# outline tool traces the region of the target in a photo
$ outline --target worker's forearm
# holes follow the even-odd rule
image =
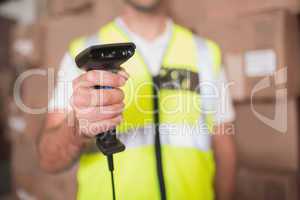
[[[220,158],[217,164],[220,167],[217,167],[216,180],[215,186],[216,188],[216,194],[217,200],[232,200],[233,198],[235,187],[235,161],[233,158],[229,157],[226,161],[226,158],[220,160]]]
[[[69,126],[66,119],[56,127],[52,128],[46,128],[41,134],[41,136],[38,142],[38,148],[40,159],[40,164],[43,169],[49,172],[56,172],[64,170],[73,165],[78,158],[82,150],[86,146],[87,139],[81,137],[77,134],[77,130],[76,126]]]
[[[214,135],[213,139],[215,155],[216,167],[217,167],[215,184],[216,194],[216,200],[232,200],[234,193],[235,189],[236,159],[235,145],[234,144],[233,137],[234,131],[231,133],[230,128],[231,124],[224,124],[216,129],[216,135]]]

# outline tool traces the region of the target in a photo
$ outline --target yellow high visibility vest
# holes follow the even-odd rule
[[[160,72],[156,79],[159,83],[159,107],[160,133],[163,169],[163,177],[165,184],[167,200],[207,200],[214,199],[214,193],[213,186],[215,169],[213,156],[210,143],[211,133],[213,125],[213,115],[201,115],[201,92],[199,86],[199,73],[201,73],[199,66],[198,48],[193,35],[190,31],[174,23],[172,31],[172,36],[165,54]],[[130,74],[130,78],[123,89],[126,95],[125,100],[124,122],[117,128],[119,137],[125,144],[127,148],[124,152],[115,155],[115,172],[116,192],[120,200],[160,200],[160,194],[159,182],[156,164],[155,145],[154,107],[153,102],[153,79],[141,54],[137,51],[133,58],[121,66]],[[110,176],[105,157],[99,151],[81,154],[79,170],[77,174],[78,186],[78,200],[111,199]],[[109,43],[127,42],[131,40],[126,34],[115,22],[111,22],[100,30],[96,37],[102,44]],[[221,55],[218,46],[210,40],[203,40],[207,53],[213,60],[212,65],[202,67],[212,67],[216,74],[220,71]],[[74,41],[70,47],[70,54],[74,57],[82,50],[90,45],[90,38],[83,37]]]

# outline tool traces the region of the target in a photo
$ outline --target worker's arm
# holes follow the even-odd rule
[[[236,161],[235,145],[234,144],[233,137],[234,131],[233,124],[229,123],[219,124],[215,129],[215,132],[212,141],[215,156],[216,168],[216,177],[215,181],[216,199],[219,200],[232,200],[235,188]]]
[[[71,100],[72,110],[67,114],[56,112],[48,114],[44,129],[39,137],[37,146],[38,148],[40,164],[43,169],[49,172],[57,172],[63,170],[71,166],[79,158],[80,154],[91,138],[93,138],[100,133],[107,131],[118,125],[122,119],[122,113],[124,106],[123,102],[124,98],[124,94],[118,87],[123,86],[128,78],[128,74],[126,72],[122,71],[117,74],[103,71],[90,71],[73,80],[73,92]],[[115,88],[110,90],[98,90],[94,89],[94,85],[105,86],[109,86]]]
[[[75,125],[69,126],[68,121],[72,120],[72,125],[75,121],[73,114],[71,112],[66,115],[62,113],[58,112],[56,113],[49,113],[47,116],[44,128],[38,140],[38,145],[39,157],[41,167],[46,171],[51,172],[57,172],[65,169],[72,166],[75,160],[76,161],[80,154],[80,153],[87,143],[88,139],[79,135],[78,131]]]

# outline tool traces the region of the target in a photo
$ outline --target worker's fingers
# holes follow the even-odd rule
[[[100,90],[89,88],[77,88],[73,93],[73,95],[71,99],[71,104],[75,109],[79,109],[85,107],[106,106],[110,105],[119,104],[123,102],[125,96],[123,91],[122,90],[117,88],[113,89],[107,89],[109,90],[101,89]]]
[[[126,71],[124,68],[120,68],[122,69],[118,71],[118,74],[122,76],[127,80],[128,80],[130,76]]]
[[[128,78],[128,74],[124,71],[123,70],[118,73],[114,73],[107,71],[96,70],[92,70],[83,74],[77,78],[73,81],[73,88],[74,90],[81,87],[88,87],[101,86],[120,87],[124,86]]]
[[[100,122],[91,123],[85,120],[79,120],[79,123],[80,133],[84,135],[84,136],[91,137],[91,138],[97,136],[98,134],[106,132],[112,129],[118,125],[122,122],[122,116],[120,115],[108,120],[104,120]]]
[[[100,133],[105,132],[111,129],[116,126],[121,122],[122,118],[122,112],[124,108],[124,92],[117,87],[123,87],[129,76],[127,72],[121,69],[118,73],[113,73],[105,71],[94,70],[86,73],[82,75],[73,81],[73,94],[71,100],[71,105],[72,105],[79,123],[80,132],[84,135],[90,137],[94,137]],[[98,90],[93,87],[96,86],[108,86],[113,88],[111,89],[102,89]]]
[[[123,103],[119,104],[116,104],[108,106],[102,107],[93,107],[78,109],[76,113],[77,120],[78,119],[85,119],[89,121],[90,122],[96,122],[113,118],[122,114],[125,104]]]

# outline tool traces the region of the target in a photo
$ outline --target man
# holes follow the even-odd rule
[[[194,36],[190,31],[174,23],[164,13],[163,0],[124,0],[125,4],[121,16],[101,28],[99,32],[92,36],[79,38],[70,44],[70,49],[63,60],[58,79],[58,84],[50,104],[52,112],[48,114],[47,122],[38,142],[41,167],[50,172],[58,172],[78,163],[79,167],[77,174],[78,184],[78,199],[111,199],[110,177],[104,156],[89,145],[98,134],[118,126],[119,138],[126,144],[126,151],[115,155],[115,178],[117,194],[121,200],[168,199],[173,200],[190,199],[205,200],[214,199],[227,200],[231,199],[234,188],[235,156],[232,135],[225,129],[235,120],[230,98],[224,98],[224,93],[220,94],[220,83],[226,82],[221,67],[220,49],[211,41]],[[125,68],[117,74],[103,71],[91,71],[86,73],[76,68],[74,57],[82,50],[94,44],[124,42],[133,41],[137,46],[137,54],[121,67]],[[111,86],[113,90],[95,90],[94,85]],[[75,126],[69,126],[70,118],[75,122]],[[159,104],[155,105],[153,100],[157,97]],[[225,111],[221,113],[219,107],[226,107]],[[65,85],[72,80],[73,87]],[[66,103],[62,97],[68,97]],[[161,125],[155,129],[157,123]]]

